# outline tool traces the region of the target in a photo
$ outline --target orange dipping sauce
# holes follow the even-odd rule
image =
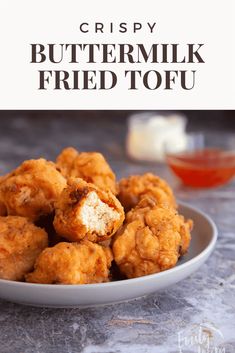
[[[221,149],[211,148],[206,149],[198,150],[195,151],[185,152],[171,154],[167,154],[166,158],[169,166],[174,173],[180,178],[185,185],[196,187],[213,187],[225,184],[235,176],[235,151],[226,151]]]

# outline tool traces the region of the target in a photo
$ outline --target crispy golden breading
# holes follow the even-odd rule
[[[34,271],[26,276],[26,281],[35,283],[58,284],[82,284],[106,282],[108,281],[109,271],[110,265],[111,267],[112,255],[110,249],[101,246],[85,240],[78,243],[70,243],[62,242],[51,248],[48,248],[43,251],[36,261]]]
[[[121,179],[118,186],[119,190],[118,197],[126,212],[137,205],[140,200],[144,197],[151,197],[156,201],[159,206],[166,206],[176,208],[176,202],[172,190],[166,181],[157,176],[150,173],[147,173],[142,175],[136,175]]]
[[[57,167],[61,172],[63,176],[67,178],[71,177],[71,173],[73,172],[75,161],[79,154],[79,153],[75,148],[71,147],[66,147],[68,148],[63,149],[59,155],[57,156],[56,163]]]
[[[117,194],[116,183],[116,178],[114,173],[102,154],[97,152],[86,152],[78,153],[74,148],[70,147],[69,148],[65,148],[57,158],[56,163],[57,167],[60,169],[62,174],[67,178],[72,177],[77,178],[81,178],[90,183],[92,183],[104,190],[109,190],[115,194]]]
[[[65,239],[64,239],[56,233],[56,232],[53,225],[54,217],[54,213],[44,216],[41,216],[35,223],[35,225],[41,228],[45,229],[48,235],[48,243],[50,247],[55,245],[60,242],[65,241],[67,240]]]
[[[14,280],[19,281],[24,279],[24,275],[32,270],[36,259],[43,249],[45,249],[48,245],[48,240],[47,233],[42,229],[35,226],[35,225],[25,218],[16,216],[9,216],[5,217],[0,217],[0,278],[3,279]]]
[[[141,199],[139,204],[127,214],[125,224],[120,229],[114,239],[112,248],[115,261],[124,275],[128,278],[138,277],[159,272],[174,267],[178,260],[179,256],[187,251],[190,241],[190,232],[192,228],[192,220],[185,221],[183,217],[178,214],[174,209],[160,207],[151,199]]]
[[[31,220],[37,220],[41,215],[45,215],[51,213],[54,207],[54,203],[66,185],[66,180],[56,168],[54,163],[41,159],[35,160],[29,160],[24,162],[15,170],[6,176],[0,184],[0,202],[6,207],[8,215],[17,215],[29,218]]]
[[[83,179],[75,178],[70,178],[68,181],[68,186],[64,190],[55,204],[55,213],[54,226],[58,234],[71,241],[79,241],[85,238],[91,241],[98,242],[108,239],[117,231],[124,221],[124,210],[117,198],[109,191],[105,191],[100,189],[93,184],[87,183]]]

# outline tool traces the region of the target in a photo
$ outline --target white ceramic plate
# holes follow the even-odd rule
[[[192,238],[189,253],[180,260],[175,268],[159,273],[138,278],[107,283],[82,285],[56,285],[34,284],[4,280],[0,280],[0,298],[7,300],[24,304],[38,306],[59,307],[95,306],[124,301],[143,296],[167,287],[185,278],[198,269],[207,259],[211,253],[215,245],[217,237],[217,230],[213,221],[204,213],[188,205],[180,203],[180,212],[187,218],[193,219],[194,223],[194,228],[192,234]]]

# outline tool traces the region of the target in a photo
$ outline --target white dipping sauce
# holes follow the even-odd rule
[[[186,118],[178,114],[173,114],[163,115],[159,114],[153,115],[147,113],[132,115],[128,121],[128,131],[126,147],[128,155],[132,158],[145,161],[163,161],[166,152],[176,152],[184,150],[187,144],[187,136],[185,131],[186,127]]]

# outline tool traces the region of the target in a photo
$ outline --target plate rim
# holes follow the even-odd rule
[[[196,262],[200,261],[207,253],[210,254],[213,250],[217,241],[218,237],[218,231],[217,227],[215,223],[209,215],[196,207],[189,204],[185,202],[179,201],[177,205],[185,207],[199,214],[207,220],[210,225],[212,229],[212,238],[209,243],[199,254],[195,256],[191,259],[170,269],[144,276],[129,279],[125,279],[111,282],[98,283],[88,284],[52,284],[32,283],[0,279],[0,287],[2,283],[3,284],[15,286],[23,286],[26,288],[40,288],[55,289],[66,290],[70,289],[79,290],[90,289],[94,288],[94,289],[106,287],[114,288],[115,287],[124,286],[137,283],[140,281],[144,282],[153,279],[160,278],[166,276],[166,274],[170,275],[182,270],[190,265],[192,265]]]

